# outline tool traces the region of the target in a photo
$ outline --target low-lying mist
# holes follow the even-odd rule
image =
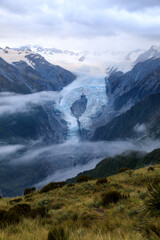
[[[39,105],[43,104],[47,102],[55,102],[55,100],[61,96],[57,93],[52,91],[45,91],[36,93],[28,94],[17,94],[9,92],[4,92],[0,93],[0,117],[4,115],[5,114],[12,114],[22,112],[27,112],[31,111],[34,105]]]
[[[62,181],[75,176],[82,171],[94,168],[98,162],[105,158],[110,156],[112,157],[128,150],[132,150],[148,152],[160,147],[160,141],[147,138],[143,140],[109,141],[111,142],[97,142],[81,141],[70,138],[70,139],[59,144],[54,144],[50,142],[45,142],[42,135],[37,141],[29,138],[18,142],[13,142],[7,141],[0,142],[0,191],[7,196],[13,196],[22,194],[25,187],[30,187],[35,185],[39,188],[51,181]],[[34,106],[36,105],[51,104],[54,109],[54,104],[61,101],[63,97],[67,95],[69,90],[70,89],[58,93],[52,92],[42,92],[25,95],[10,93],[0,93],[0,115],[1,119],[5,115],[11,115],[18,112],[23,113],[34,111]],[[145,129],[141,127],[143,126],[138,126],[135,131],[141,131]]]
[[[88,170],[92,169],[102,160],[107,157],[113,157],[117,155],[121,154],[127,151],[133,150],[147,153],[151,151],[160,147],[160,141],[158,140],[153,140],[148,138],[142,141],[137,141],[133,140],[123,141],[100,142],[78,142],[73,144],[71,141],[69,141],[63,144],[58,146],[59,150],[62,149],[60,154],[62,157],[64,152],[65,154],[65,159],[62,160],[66,161],[67,160],[67,156],[72,156],[73,161],[71,166],[69,167],[57,170],[56,171],[41,182],[37,183],[37,187],[41,187],[46,184],[52,181],[63,181],[69,178],[75,177],[78,173]]]
[[[140,141],[131,140],[125,141],[99,142],[82,142],[69,140],[61,144],[57,144],[46,146],[41,140],[33,142],[33,141],[28,142],[28,144],[20,145],[1,145],[0,150],[0,163],[4,166],[6,162],[7,167],[15,169],[22,168],[23,170],[23,166],[29,166],[36,169],[37,164],[45,165],[45,169],[48,165],[48,170],[41,178],[39,182],[38,179],[34,179],[38,182],[31,182],[37,185],[38,188],[52,181],[61,181],[75,176],[82,171],[91,169],[95,167],[98,162],[104,158],[109,156],[113,157],[114,156],[122,153],[128,150],[134,150],[148,152],[160,147],[160,141],[158,140],[144,139],[146,140]],[[29,179],[33,176],[28,176]],[[18,180],[18,173],[17,178]],[[39,169],[36,170],[39,171]]]

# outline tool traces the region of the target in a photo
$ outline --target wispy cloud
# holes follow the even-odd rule
[[[55,103],[53,102],[59,98],[59,94],[55,92],[50,91],[46,92],[45,91],[43,92],[28,94],[24,95],[6,92],[0,93],[0,116],[2,116],[5,114],[12,114],[22,112],[26,112],[31,111],[34,107],[35,105],[39,105],[43,104],[47,102],[52,102],[53,105]]]
[[[0,147],[0,161],[4,158],[5,158],[11,155],[11,154],[15,154],[16,152],[24,148],[24,145],[3,145],[1,146]]]

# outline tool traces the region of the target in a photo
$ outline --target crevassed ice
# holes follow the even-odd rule
[[[86,110],[82,116],[80,117],[81,127],[89,130],[92,123],[92,122],[91,118],[95,116],[97,113],[101,111],[104,105],[106,105],[107,101],[106,90],[105,85],[105,81],[104,77],[99,77],[101,78],[82,75],[78,77],[77,78],[77,79],[68,86],[66,87],[60,92],[61,96],[61,100],[56,102],[56,108],[61,111],[64,115],[64,119],[68,122],[69,131],[69,135],[68,138],[71,139],[78,139],[78,129],[77,120],[72,114],[70,109],[72,105],[76,100],[80,98],[82,94],[85,94],[87,98],[87,106]]]

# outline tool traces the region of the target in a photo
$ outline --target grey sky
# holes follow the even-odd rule
[[[53,0],[0,0],[0,32],[1,46],[9,45],[14,46],[25,44],[40,44],[46,46],[50,46],[64,49],[66,48],[71,49],[108,50],[112,49],[121,50],[143,47],[148,47],[153,44],[159,44],[158,40],[160,37],[160,0],[136,0],[132,1],[124,0]]]

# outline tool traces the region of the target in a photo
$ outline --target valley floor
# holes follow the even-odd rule
[[[160,165],[154,166],[154,171],[147,171],[149,167],[133,171],[128,170],[128,171],[106,178],[108,179],[107,183],[97,185],[95,180],[90,181],[83,183],[77,183],[73,185],[65,185],[64,187],[50,191],[47,193],[36,192],[21,198],[7,199],[0,199],[0,210],[7,210],[17,204],[16,199],[19,204],[24,203],[29,205],[33,208],[45,206],[47,212],[46,216],[42,218],[38,217],[34,219],[28,218],[23,218],[19,224],[12,224],[1,228],[0,233],[0,240],[48,240],[48,232],[55,226],[59,226],[63,227],[64,231],[69,234],[69,240],[143,240],[156,240],[160,239],[160,212],[157,216],[148,211],[145,203],[149,196],[149,192],[147,188],[147,182],[149,182],[153,179],[160,180]],[[104,207],[102,203],[102,194],[111,190],[115,190],[129,197],[119,201],[115,204],[112,203]],[[52,238],[56,240],[60,238]]]

